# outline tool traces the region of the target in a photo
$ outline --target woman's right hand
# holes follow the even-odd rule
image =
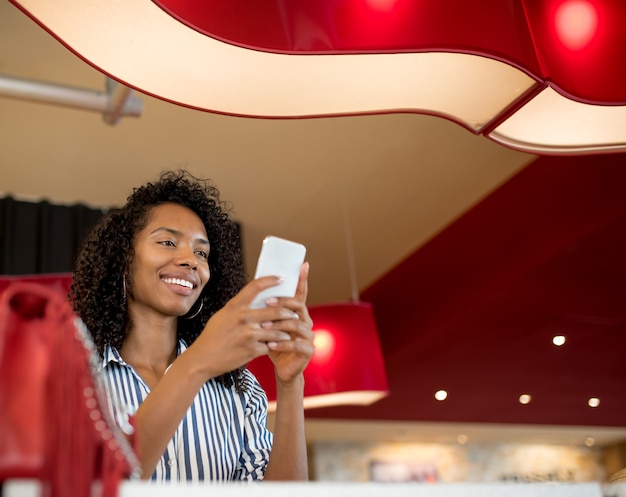
[[[268,343],[291,340],[291,335],[279,330],[266,329],[272,322],[299,318],[291,309],[279,306],[251,309],[250,305],[258,293],[266,289],[280,284],[282,280],[273,276],[265,276],[251,281],[221,309],[210,318],[202,332],[185,353],[196,356],[194,362],[205,372],[207,380],[243,366],[255,358],[268,353]]]

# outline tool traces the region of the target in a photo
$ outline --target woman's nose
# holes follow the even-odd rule
[[[190,248],[180,247],[177,255],[178,259],[177,264],[184,267],[189,267],[193,269],[197,269],[197,263],[193,249]]]

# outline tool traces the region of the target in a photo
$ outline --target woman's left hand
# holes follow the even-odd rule
[[[268,343],[269,352],[268,354],[274,365],[278,382],[288,385],[302,373],[315,352],[314,342],[313,324],[306,306],[306,300],[308,289],[308,275],[309,265],[305,262],[302,266],[295,296],[291,298],[273,298],[268,300],[267,306],[281,306],[289,309],[298,316],[293,319],[289,319],[262,324],[264,326],[283,331],[291,334],[291,340]]]
[[[267,342],[268,354],[274,365],[276,378],[276,409],[273,428],[274,438],[270,457],[263,480],[287,481],[292,480],[306,481],[308,477],[308,470],[304,424],[304,377],[303,372],[315,352],[314,341],[313,324],[305,303],[307,294],[308,263],[304,263],[301,268],[296,293],[293,298],[268,299],[267,306],[282,308],[280,314],[291,313],[291,317],[261,323],[261,327],[268,327],[288,333],[292,339],[273,342]]]

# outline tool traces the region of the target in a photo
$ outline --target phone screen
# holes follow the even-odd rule
[[[260,308],[265,306],[265,301],[271,297],[293,297],[296,291],[299,278],[300,271],[306,252],[305,246],[299,243],[273,236],[269,236],[264,239],[259,257],[255,274],[255,279],[264,276],[278,276],[282,277],[284,281],[278,286],[272,287],[260,292],[251,304],[251,308]]]

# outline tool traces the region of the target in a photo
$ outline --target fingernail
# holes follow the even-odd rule
[[[260,326],[263,328],[268,328],[272,326],[272,322],[271,321],[268,321],[260,323]]]
[[[278,301],[279,300],[275,297],[271,297],[266,300],[266,305],[271,306],[277,305]]]

